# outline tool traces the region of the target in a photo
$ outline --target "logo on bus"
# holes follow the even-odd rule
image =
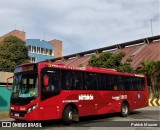
[[[93,100],[94,98],[95,97],[91,94],[82,94],[80,95],[79,96],[79,100]]]
[[[121,95],[117,96],[111,98],[115,100],[127,99],[127,95]]]

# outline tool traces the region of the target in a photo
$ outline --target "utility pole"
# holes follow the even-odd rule
[[[152,18],[151,20],[151,36],[153,36],[153,32],[152,25]]]
[[[45,31],[44,33],[44,42],[45,40]]]

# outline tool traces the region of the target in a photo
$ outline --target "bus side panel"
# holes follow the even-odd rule
[[[127,95],[127,101],[129,104],[130,111],[131,110],[137,109],[139,104],[138,97],[138,92],[134,91],[125,91],[125,95]]]
[[[123,101],[124,100],[119,97],[124,96],[124,92],[122,91],[100,91],[98,92],[99,96],[98,107],[99,105],[98,110],[98,114],[104,114],[109,113],[120,112],[121,104]]]
[[[146,100],[148,100],[146,95],[146,91],[126,91],[125,93],[127,96],[127,100],[129,104],[130,109],[132,112],[132,110],[141,108],[149,106],[148,105],[148,101]]]
[[[57,104],[55,103],[55,99],[53,98],[49,98],[47,99],[43,101],[42,100],[43,112],[43,119],[45,120],[56,119],[57,117]]]

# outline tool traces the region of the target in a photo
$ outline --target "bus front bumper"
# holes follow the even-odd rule
[[[10,110],[10,117],[15,119],[18,120],[32,121],[36,121],[43,120],[43,115],[42,111],[38,110],[40,109],[36,109],[34,110],[29,112],[27,111],[16,111]]]

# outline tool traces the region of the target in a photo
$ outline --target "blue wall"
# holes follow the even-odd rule
[[[26,45],[29,46],[29,45],[32,46],[38,47],[51,50],[54,51],[54,45],[49,43],[49,42],[43,40],[37,39],[27,39],[26,41]],[[43,61],[47,59],[53,59],[54,57],[55,56],[43,55],[45,54],[40,54],[29,52],[28,53],[29,57],[35,57],[36,58],[36,62]]]
[[[11,92],[8,90],[7,90],[5,86],[0,86],[0,111],[3,110],[8,110],[10,106],[10,100]]]

